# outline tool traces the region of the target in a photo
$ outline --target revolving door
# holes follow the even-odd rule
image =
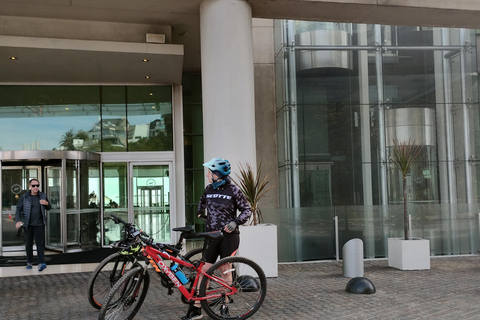
[[[47,213],[46,242],[47,249],[63,252],[71,252],[87,250],[100,247],[101,232],[100,189],[100,155],[92,153],[73,151],[0,151],[0,164],[2,216],[0,220],[2,232],[0,242],[0,253],[12,251],[24,251],[23,235],[14,226],[15,212],[18,201],[23,193],[28,192],[30,179],[37,179],[40,183],[40,190],[46,193],[52,207]]]

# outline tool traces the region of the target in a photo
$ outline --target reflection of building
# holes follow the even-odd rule
[[[128,142],[135,142],[141,139],[150,137],[149,136],[149,125],[147,124],[140,124],[136,125],[129,125],[128,134]]]
[[[112,146],[125,147],[126,145],[126,129],[128,124],[126,118],[120,119],[104,119],[103,121],[99,122],[93,127],[91,131],[92,136],[97,135],[100,130],[102,135],[102,141],[107,142],[111,142]],[[101,129],[99,126],[101,123]]]

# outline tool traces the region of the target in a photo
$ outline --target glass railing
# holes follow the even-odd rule
[[[269,209],[262,209],[264,222],[277,225],[278,254],[279,262],[306,261],[342,258],[342,249],[345,243],[351,239],[358,238],[363,241],[365,258],[383,258],[388,257],[387,246],[388,238],[404,238],[403,205],[391,205],[389,206],[351,206]],[[477,253],[479,246],[479,204],[408,204],[410,237],[421,238],[430,240],[431,256],[471,254]]]

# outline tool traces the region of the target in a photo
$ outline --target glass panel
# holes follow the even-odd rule
[[[99,247],[100,241],[100,211],[99,207],[100,203],[100,174],[99,163],[94,161],[81,161],[80,188],[80,202],[81,208],[80,217],[80,246],[82,249],[86,249]]]
[[[66,163],[66,210],[66,225],[67,243],[67,247],[75,247],[79,246],[81,242],[80,229],[80,206],[78,194],[78,181],[80,166],[80,160],[67,160]]]
[[[103,168],[103,184],[104,206],[104,245],[109,245],[115,241],[120,240],[121,234],[121,226],[107,219],[113,214],[121,218],[125,221],[128,221],[128,204],[127,173],[127,164],[123,162],[117,163],[108,163],[106,162],[102,164]]]
[[[172,106],[172,88],[169,86],[161,87],[127,87],[128,129],[128,151],[173,151],[173,146]]]
[[[288,262],[330,259],[335,256],[334,211],[333,207],[321,207],[316,208],[302,208],[274,209],[262,208],[262,212],[265,222],[277,224],[278,248],[279,248],[278,257],[279,262]]]
[[[77,196],[77,189],[78,179],[77,181],[79,166],[79,160],[66,160],[66,176],[67,174],[66,181],[67,185],[66,186],[66,206],[67,210],[70,209],[79,209],[78,201]]]
[[[278,246],[279,250],[278,254],[279,262],[307,261],[313,259],[334,259],[337,250],[341,258],[343,245],[349,240],[355,238],[362,239],[364,246],[364,258],[383,258],[388,256],[387,247],[388,238],[404,236],[403,212],[403,205],[390,205],[388,206],[342,206],[323,208],[272,209],[264,208],[262,212],[265,222],[277,225]],[[479,232],[478,223],[480,204],[414,204],[408,203],[408,212],[411,216],[411,233],[412,237],[430,240],[431,256],[438,256],[462,254],[476,254],[479,248],[478,240]],[[338,216],[338,248],[335,247],[334,216]]]
[[[170,192],[169,169],[169,165],[133,165],[133,196],[134,218],[135,223],[143,230],[158,242],[170,243]]]
[[[196,213],[198,209],[198,201],[203,191],[204,181],[204,169],[202,165],[204,161],[203,156],[203,120],[202,109],[201,74],[189,74],[183,76],[182,84],[183,88],[184,146],[185,172],[185,187],[186,225],[195,227],[195,231],[203,231],[205,223],[197,218]]]
[[[98,87],[60,86],[0,86],[0,118],[2,122],[2,130],[11,134],[0,136],[0,150],[76,150],[101,151],[90,145],[91,141],[88,133],[94,124],[98,121],[100,116]],[[31,128],[39,129],[32,133]],[[16,139],[10,139],[13,135]]]
[[[38,169],[20,168],[12,168],[2,167],[2,183],[1,187],[2,193],[2,240],[4,249],[11,246],[24,246],[24,238],[21,229],[17,230],[15,227],[15,213],[17,204],[20,197],[29,190],[29,180],[34,178],[39,179]]]
[[[47,222],[48,225],[46,239],[46,246],[53,249],[58,249],[63,251],[63,245],[61,227],[61,167],[46,167],[47,181],[47,195],[49,200],[51,204],[51,210],[48,211]]]
[[[106,152],[121,151],[126,151],[127,147],[127,122],[125,94],[125,87],[102,87],[102,112],[101,129],[98,123],[93,133],[97,139],[101,139],[102,143],[102,151]]]
[[[92,152],[107,151],[127,151],[127,141],[132,143],[130,151],[173,151],[172,102],[172,86],[128,87],[68,86],[0,86],[0,116],[5,132],[9,132],[17,139],[9,139],[4,135],[0,137],[0,150],[79,150]],[[33,135],[30,128],[42,128]],[[128,119],[127,116],[127,96],[128,98]]]

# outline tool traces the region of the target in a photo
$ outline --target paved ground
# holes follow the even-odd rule
[[[424,319],[480,319],[480,256],[466,256],[462,257],[431,258],[431,271],[401,271],[388,267],[386,260],[365,261],[365,276],[373,282],[376,287],[377,293],[368,295],[347,293],[345,289],[349,279],[342,276],[342,262],[327,262],[292,264],[283,264],[279,266],[279,277],[269,279],[266,300],[260,310],[251,319]],[[0,277],[0,319],[70,319],[97,319],[98,312],[89,305],[85,293],[90,273],[70,273],[66,274],[47,274],[39,276]],[[181,303],[179,293],[169,296],[156,278],[152,278],[151,285],[146,300],[135,319],[177,319],[184,315],[187,306]]]

